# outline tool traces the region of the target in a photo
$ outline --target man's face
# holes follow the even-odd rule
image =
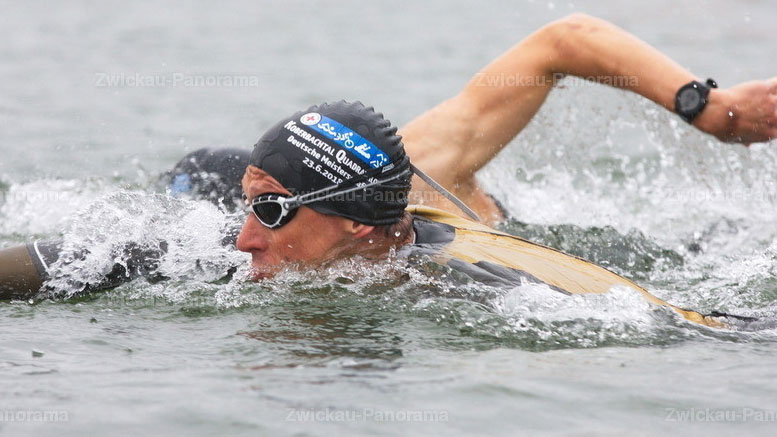
[[[270,277],[286,263],[297,262],[314,265],[338,256],[354,245],[354,241],[359,235],[357,227],[364,227],[350,220],[340,217],[322,214],[302,205],[290,222],[279,228],[270,229],[261,224],[253,214],[249,213],[237,240],[237,249],[251,254],[254,279]],[[254,166],[248,166],[242,180],[242,187],[249,200],[266,193],[292,194],[276,180],[262,170]]]

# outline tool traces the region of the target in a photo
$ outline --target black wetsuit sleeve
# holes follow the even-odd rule
[[[42,241],[0,251],[0,300],[32,298],[42,292],[59,292],[66,291],[70,294],[97,291],[111,289],[141,276],[153,281],[164,279],[156,270],[167,246],[165,242],[160,242],[157,248],[141,248],[133,244],[126,245],[114,254],[116,259],[122,259],[122,263],[115,263],[105,275],[97,282],[84,282],[75,277],[66,278],[71,290],[55,289],[46,282],[58,275],[60,270],[67,267],[67,263],[57,263],[62,253],[62,241]],[[81,260],[89,254],[87,248],[67,255],[73,260]]]

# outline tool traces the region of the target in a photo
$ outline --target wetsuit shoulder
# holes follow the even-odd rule
[[[455,237],[455,227],[450,225],[434,221],[417,215],[413,215],[413,229],[415,233],[414,245],[442,245],[447,244],[453,241]]]

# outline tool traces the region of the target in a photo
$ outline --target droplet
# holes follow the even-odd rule
[[[401,233],[402,232],[396,231],[394,234],[396,238],[400,237]]]
[[[294,247],[290,244],[288,244],[287,246],[288,248],[292,248]]]
[[[734,115],[732,111],[729,111],[728,114],[729,117],[732,118],[734,117]]]
[[[370,244],[373,244],[374,240],[373,242],[373,239],[371,239],[367,242]]]

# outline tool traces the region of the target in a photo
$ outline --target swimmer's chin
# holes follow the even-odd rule
[[[252,281],[259,281],[274,278],[279,273],[285,271],[303,271],[310,267],[310,265],[306,263],[294,262],[283,262],[277,265],[273,264],[253,264],[249,270],[248,275],[248,279]]]
[[[277,268],[269,268],[266,266],[256,267],[258,266],[252,266],[248,273],[248,279],[255,282],[267,279],[273,278],[276,274],[278,270]]]
[[[249,281],[259,281],[273,278],[282,271],[300,269],[300,264],[296,262],[282,262],[277,264],[261,262],[260,263],[254,262],[250,268],[248,274]]]

